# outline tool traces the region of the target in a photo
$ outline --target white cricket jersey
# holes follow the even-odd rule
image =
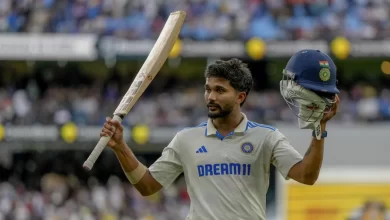
[[[185,129],[177,133],[173,139],[163,151],[161,157],[148,168],[151,174],[164,188],[168,187],[183,171],[191,203],[190,210],[186,220],[266,220],[266,196],[269,184],[271,162],[286,180],[290,168],[303,158],[290,144],[284,135],[273,127],[252,122],[244,115],[244,119],[234,131],[225,137],[217,132],[210,119],[197,127]]]

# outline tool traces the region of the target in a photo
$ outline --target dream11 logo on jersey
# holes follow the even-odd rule
[[[251,174],[251,164],[230,163],[216,163],[214,164],[210,164],[198,165],[197,167],[198,175],[199,177],[208,176],[229,175],[235,175],[250,176]]]

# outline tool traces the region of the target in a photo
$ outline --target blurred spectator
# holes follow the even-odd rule
[[[387,209],[386,205],[383,202],[379,201],[366,201],[361,207],[353,211],[349,217],[348,216],[348,220],[390,220],[390,213]]]

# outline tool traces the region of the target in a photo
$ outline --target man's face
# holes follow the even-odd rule
[[[245,92],[238,92],[231,86],[229,81],[223,78],[212,77],[210,78],[206,78],[205,89],[205,99],[208,109],[208,117],[213,118],[222,118],[228,116],[232,112],[235,107],[239,106],[241,102],[245,99]]]

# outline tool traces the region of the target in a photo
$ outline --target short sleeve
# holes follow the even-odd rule
[[[285,136],[278,130],[269,133],[267,137],[268,142],[271,149],[271,162],[286,180],[289,180],[288,173],[292,167],[303,159],[302,155],[293,148]]]
[[[183,171],[182,163],[180,158],[178,146],[178,135],[177,133],[168,146],[164,148],[161,156],[149,167],[149,171],[154,178],[165,188],[168,188],[173,182]]]

